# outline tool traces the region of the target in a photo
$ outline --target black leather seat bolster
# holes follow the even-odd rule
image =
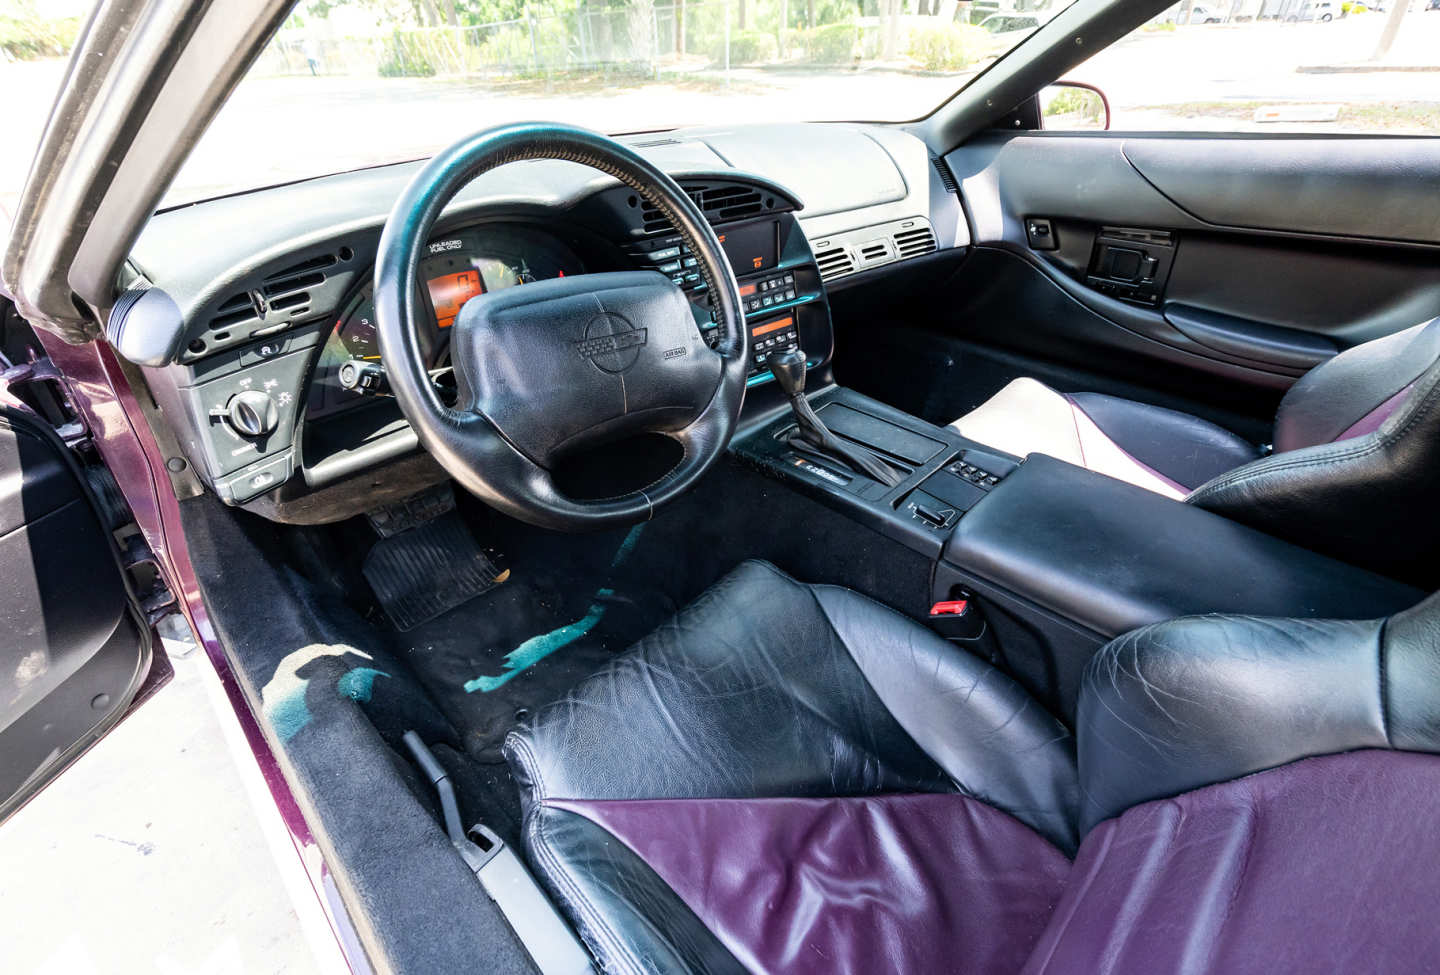
[[[1440,685],[1440,592],[1408,610],[1394,615],[1386,623],[1382,637],[1383,691],[1386,703],[1387,730],[1392,746],[1399,749],[1433,752],[1440,752],[1440,699],[1435,691]]]
[[[546,798],[781,797],[963,791],[983,799],[1031,826],[1068,853],[1076,848],[1073,816],[1077,807],[1073,739],[1063,725],[1027,698],[1014,682],[921,626],[848,589],[804,586],[765,562],[745,562],[670,621],[510,735],[507,745],[527,809]]]
[[[1022,820],[1069,855],[1077,848],[1078,790],[1071,732],[1011,679],[993,667],[852,591],[819,585],[814,592],[831,625],[882,702],[909,735],[963,791]]]
[[[1084,675],[1077,724],[1082,795],[1081,833],[1135,805],[1282,765],[1306,757],[1367,748],[1436,749],[1440,744],[1440,716],[1431,702],[1438,670],[1436,618],[1440,595],[1390,621],[1304,620],[1225,616],[1192,617],[1155,624],[1113,640],[1092,659]]]
[[[1186,501],[1275,535],[1303,540],[1307,548],[1428,588],[1440,585],[1440,520],[1429,516],[1440,474],[1440,399],[1440,369],[1438,365],[1417,381],[1407,399],[1375,432],[1330,444],[1324,444],[1266,457],[1221,476],[1198,488]],[[1317,517],[1317,512],[1332,513],[1333,517]]]
[[[937,764],[913,742],[866,683],[808,588],[765,563],[747,561],[713,586],[687,608],[512,733],[506,743],[526,805],[548,798],[608,799],[857,795],[885,792],[950,792],[956,789]]]
[[[1068,398],[1114,443],[1137,460],[1180,485],[1191,489],[1227,471],[1256,459],[1260,453],[1255,446],[1214,423],[1185,413],[1121,398],[1092,393],[1073,393]]]
[[[1277,453],[1334,442],[1359,420],[1418,379],[1440,359],[1440,318],[1346,350],[1303,376],[1287,391],[1278,408],[1274,431],[1274,445]]]
[[[643,859],[587,817],[571,811],[540,805],[526,812],[526,844],[536,867],[562,908],[576,923],[577,931],[593,953],[612,972],[693,972],[702,975],[743,975],[745,969],[695,913]]]

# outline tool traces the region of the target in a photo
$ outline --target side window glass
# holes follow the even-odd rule
[[[1207,131],[1261,133],[1288,132],[1440,135],[1440,0],[1187,0],[1176,5],[1065,76],[1100,88],[1109,100],[1113,131]]]

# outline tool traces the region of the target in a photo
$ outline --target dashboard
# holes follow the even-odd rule
[[[419,164],[399,164],[315,179],[176,209],[153,217],[131,254],[125,289],[161,289],[178,313],[177,335],[162,360],[118,352],[138,364],[189,465],[186,474],[228,504],[242,505],[275,520],[332,521],[368,510],[379,498],[402,498],[443,473],[425,456],[394,399],[351,382],[358,367],[382,377],[385,366],[376,336],[371,278],[386,214]],[[776,349],[797,343],[808,352],[811,368],[823,373],[833,352],[830,292],[873,278],[876,268],[964,249],[970,233],[959,200],[933,167],[922,142],[896,128],[854,125],[784,125],[692,130],[628,140],[633,147],[672,174],[710,220],[735,272],[753,348],[746,411],[774,406],[766,360]],[[610,178],[577,164],[547,160],[512,164],[483,174],[451,200],[419,266],[423,314],[418,337],[424,360],[442,396],[452,379],[448,338],[465,303],[478,295],[560,276],[648,268],[664,274],[688,296],[700,335],[713,346],[718,332],[695,260],[663,216]]]

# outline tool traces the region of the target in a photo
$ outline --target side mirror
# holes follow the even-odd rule
[[[1060,81],[1041,89],[1038,97],[1042,130],[1108,130],[1110,126],[1110,108],[1105,96],[1098,88],[1078,82]]]

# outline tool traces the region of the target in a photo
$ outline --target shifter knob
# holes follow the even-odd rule
[[[797,347],[793,347],[771,355],[767,362],[768,366],[787,396],[793,397],[804,393],[807,366],[805,352]]]

